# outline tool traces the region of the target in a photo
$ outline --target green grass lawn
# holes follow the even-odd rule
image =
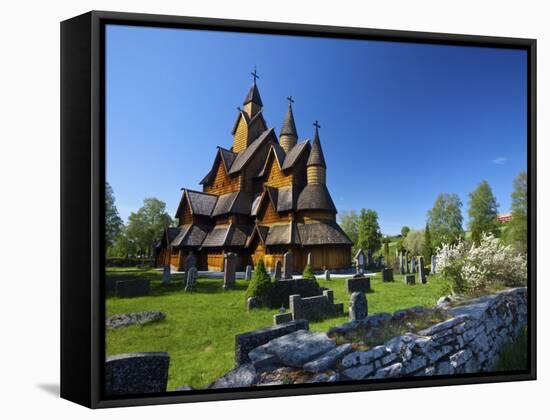
[[[107,315],[153,310],[163,311],[167,317],[164,321],[142,326],[135,326],[107,331],[107,355],[131,352],[165,351],[171,354],[168,391],[185,384],[195,387],[205,386],[234,367],[234,342],[236,334],[272,325],[272,317],[278,310],[260,309],[249,312],[245,310],[245,293],[248,283],[244,280],[237,280],[235,290],[222,291],[222,279],[198,278],[196,292],[186,293],[182,290],[181,275],[173,275],[172,285],[165,287],[161,286],[161,272],[152,270],[108,269],[108,275],[140,275],[152,280],[151,296],[127,299],[108,297],[106,304]],[[373,292],[368,294],[369,314],[380,312],[390,312],[416,305],[431,306],[447,291],[446,282],[436,278],[430,278],[427,285],[404,286],[401,275],[396,275],[394,283],[383,283],[378,273],[372,281]],[[312,331],[325,331],[330,327],[346,322],[349,296],[345,290],[345,279],[334,279],[330,281],[319,280],[319,285],[334,290],[335,302],[344,302],[346,315],[309,324]]]

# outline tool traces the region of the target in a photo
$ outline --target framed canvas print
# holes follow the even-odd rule
[[[535,168],[536,162],[536,40],[104,12],[92,12],[61,22],[62,355],[61,396],[90,408],[527,380],[536,378]]]

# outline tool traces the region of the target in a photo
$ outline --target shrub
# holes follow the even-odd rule
[[[316,280],[316,278],[309,264],[307,264],[304,269],[302,276],[305,279],[309,279]]]
[[[245,298],[247,299],[250,297],[256,297],[260,302],[260,304],[265,305],[269,298],[269,294],[272,286],[271,279],[265,268],[264,262],[261,258],[256,265],[251,279],[248,286]]]
[[[455,245],[444,244],[437,251],[437,259],[436,272],[449,279],[453,282],[454,292],[472,292],[482,290],[492,285],[501,285],[509,287],[513,287],[525,285],[527,277],[527,266],[525,257],[517,252],[510,245],[505,245],[497,238],[490,234],[483,234],[479,245],[469,244],[461,240]]]

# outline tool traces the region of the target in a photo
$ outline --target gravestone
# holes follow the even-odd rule
[[[299,295],[291,295],[289,298],[289,308],[294,320],[302,319],[313,320],[321,320],[333,316],[340,316],[343,312],[343,303],[334,304],[334,293],[331,289],[323,291],[322,295],[303,298]]]
[[[252,273],[252,267],[251,265],[247,265],[245,271],[245,280],[249,281],[250,279],[251,281]]]
[[[371,281],[369,277],[354,277],[346,280],[346,288],[348,293],[361,292],[367,292],[371,290]]]
[[[404,256],[404,260],[405,274],[410,273],[409,268],[409,253],[407,252],[405,252]]]
[[[195,289],[196,285],[197,271],[196,267],[192,267],[187,271],[186,276],[186,280],[185,291],[192,291]]]
[[[281,280],[282,274],[282,266],[281,261],[277,260],[275,264],[274,272],[274,276],[273,277],[275,281],[277,281]]]
[[[418,269],[419,279],[422,284],[426,284],[427,282],[426,274],[425,269],[424,262],[424,258],[423,256],[419,256],[418,259]]]
[[[391,268],[384,268],[381,270],[382,280],[384,282],[392,282],[394,281],[393,274],[393,269]]]
[[[416,259],[413,255],[411,258],[411,273],[415,273],[416,271]]]
[[[399,269],[399,273],[403,275],[404,274],[405,274],[404,264],[404,260],[402,252],[398,257]]]
[[[405,275],[404,278],[404,283],[407,285],[414,285],[415,283],[415,276],[413,275]]]
[[[291,251],[287,251],[283,256],[283,274],[282,278],[286,280],[291,279],[292,279],[293,265],[293,255]]]
[[[367,259],[366,266],[368,267],[372,267],[374,265],[373,260],[372,252],[373,251],[369,250],[367,252]]]
[[[325,279],[326,281],[330,281],[331,279],[330,275],[330,271],[329,270],[325,270]]]
[[[430,274],[433,275],[436,273],[437,257],[434,255],[432,255],[431,258],[431,263]]]
[[[274,315],[273,318],[274,325],[279,325],[287,323],[292,321],[292,313],[288,312],[284,312],[286,313],[279,313]]]
[[[249,311],[256,308],[260,307],[260,301],[257,297],[251,296],[253,297],[248,297],[247,302],[247,310]]]
[[[352,292],[349,305],[349,317],[351,321],[360,320],[366,318],[368,315],[368,302],[365,293],[361,292]]]
[[[162,282],[163,286],[166,286],[170,284],[171,278],[171,269],[170,264],[168,264],[163,266],[163,273]]]
[[[160,352],[145,353],[131,353],[123,354],[107,357],[105,364],[105,391],[107,395],[133,394],[137,394],[159,392],[166,392],[166,388],[168,377],[168,371],[170,358],[168,353]]]
[[[237,256],[234,252],[229,252],[225,254],[224,272],[224,276],[223,289],[229,289],[234,287],[236,278],[236,272]]]
[[[357,274],[363,274],[366,268],[367,259],[365,254],[362,249],[359,249],[354,258],[356,263],[356,270]]]
[[[185,261],[185,265],[184,267],[185,271],[186,271],[193,267],[196,267],[196,258],[194,255],[193,251],[190,251],[189,255],[186,257]]]
[[[148,295],[150,291],[150,280],[143,278],[131,278],[133,279],[121,280],[116,281],[116,295],[119,297],[135,297]]]

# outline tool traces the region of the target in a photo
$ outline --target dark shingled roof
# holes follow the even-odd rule
[[[202,244],[202,247],[222,247],[225,243],[231,225],[218,225],[213,228],[207,235],[205,239]]]
[[[280,136],[285,135],[289,135],[293,136],[297,138],[298,136],[294,118],[291,103],[289,103],[289,105],[287,113],[283,122],[283,124],[280,132]]]
[[[347,236],[336,222],[330,221],[323,221],[317,222],[303,224],[303,223],[298,224],[298,228],[302,244],[303,246],[312,245],[323,245],[332,244],[351,245],[352,241]]]
[[[229,171],[233,163],[237,156],[237,153],[234,153],[231,151],[218,146],[219,152],[220,150],[220,155],[224,163],[227,172],[228,171]]]
[[[264,165],[261,170],[258,174],[257,177],[262,177],[266,175],[265,171],[266,171],[270,157],[271,153],[273,153],[280,167],[282,168],[283,163],[285,160],[285,153],[281,146],[277,143],[273,143],[271,146],[266,159]]]
[[[225,244],[227,246],[245,246],[246,242],[251,230],[251,226],[247,225],[235,224],[231,224],[230,231]]]
[[[162,238],[161,240],[162,244],[166,244],[167,240],[170,244],[178,234],[179,232],[179,228],[175,227],[170,227],[166,228]]]
[[[243,169],[250,159],[265,141],[269,138],[270,134],[273,134],[273,128],[265,130],[262,134],[259,135],[257,139],[252,142],[247,148],[240,152],[238,154],[229,172],[230,175],[238,172]]]
[[[269,246],[274,245],[283,245],[290,244],[291,234],[291,224],[286,224],[284,225],[275,225],[270,227],[267,236],[265,243]]]
[[[186,190],[187,197],[188,197],[191,208],[192,213],[195,215],[201,215],[210,216],[216,204],[218,197],[215,195],[210,194],[191,190]]]
[[[300,210],[324,210],[336,213],[336,208],[328,190],[325,184],[319,184],[309,184],[303,189],[298,198],[297,209]]]
[[[255,82],[254,82],[245,98],[243,102],[243,106],[250,102],[252,102],[260,106],[263,106],[259,92],[259,91]]]
[[[295,197],[293,185],[288,187],[282,187],[278,189],[278,195],[277,206],[276,208],[278,212],[281,212],[293,210],[295,207]]]
[[[255,235],[258,235],[260,239],[263,243],[265,243],[269,230],[269,226],[265,226],[255,225],[252,230],[246,242],[246,247],[248,247],[251,245],[253,238],[254,240]]]
[[[308,149],[310,145],[309,141],[304,141],[304,142],[296,144],[286,155],[282,168],[284,170],[291,168],[298,160],[301,155],[303,151]]]
[[[311,149],[307,163],[307,166],[321,166],[326,168],[326,164],[319,138],[318,129],[315,129],[315,134]]]
[[[201,186],[202,185],[209,183],[213,176],[213,170],[210,170],[200,182]]]
[[[252,194],[244,191],[239,191],[221,195],[220,195],[212,212],[212,216],[217,216],[225,214],[239,214],[250,215],[252,204]]]
[[[172,246],[181,247],[187,246],[190,247],[199,247],[204,240],[207,234],[209,229],[208,227],[194,224],[189,224],[180,226],[178,234],[171,244]]]

